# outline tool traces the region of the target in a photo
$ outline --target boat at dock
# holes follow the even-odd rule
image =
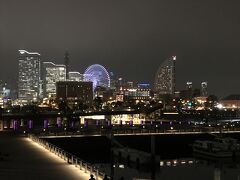
[[[232,158],[240,155],[240,145],[237,139],[231,138],[216,138],[213,140],[197,140],[193,143],[192,147],[195,154],[198,154],[210,157],[221,158]]]

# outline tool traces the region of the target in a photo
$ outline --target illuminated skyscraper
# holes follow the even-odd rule
[[[205,96],[204,97],[208,96],[207,86],[207,82],[201,82],[201,96]]]
[[[155,82],[154,87],[155,91],[159,94],[169,94],[174,95],[175,89],[175,70],[176,56],[172,56],[163,62],[161,66],[159,68],[156,74],[155,78]]]
[[[38,100],[40,91],[40,54],[36,52],[28,52],[25,50],[19,50],[19,65],[18,84],[18,96],[19,100],[23,103],[27,103]]]
[[[55,64],[51,62],[43,62],[43,91],[44,97],[55,97],[56,93],[56,83],[60,81],[65,81],[66,79],[66,69],[65,65],[61,65]]]
[[[84,77],[82,76],[84,75],[78,72],[74,72],[76,71],[72,72],[69,72],[69,81],[73,81],[82,82]]]

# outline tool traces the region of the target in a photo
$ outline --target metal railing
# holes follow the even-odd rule
[[[240,129],[239,127],[229,128],[222,128],[214,127],[210,128],[206,127],[197,127],[181,128],[177,128],[175,127],[171,129],[170,127],[163,128],[157,127],[159,128],[135,128],[137,129],[125,128],[114,129],[108,130],[104,129],[100,129],[93,131],[80,130],[73,132],[64,131],[62,132],[43,132],[39,134],[39,137],[65,137],[70,136],[68,137],[81,136],[105,136],[109,134],[110,132],[116,136],[127,135],[139,135],[160,134],[164,135],[165,134],[204,134],[211,133],[209,134],[229,133],[240,133]]]
[[[104,179],[105,173],[100,170],[96,167],[87,162],[72,154],[48,142],[47,141],[29,133],[28,138],[37,143],[52,153],[53,153],[65,161],[69,164],[73,165],[86,173],[94,175],[96,180]]]

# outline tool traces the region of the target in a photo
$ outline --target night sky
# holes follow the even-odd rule
[[[0,78],[16,85],[17,77],[17,49],[24,49],[41,53],[43,61],[53,61],[57,63],[62,63],[65,50],[70,51],[71,69],[82,72],[91,64],[98,63],[103,65],[117,76],[122,76],[129,80],[153,83],[155,73],[163,61],[171,55],[177,55],[177,89],[184,88],[186,81],[192,81],[195,88],[199,87],[201,81],[208,81],[210,92],[222,96],[234,93],[240,93],[240,21],[239,0],[154,0],[125,0],[118,1],[110,0],[14,0],[0,0]]]

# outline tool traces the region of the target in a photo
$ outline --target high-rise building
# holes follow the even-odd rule
[[[57,64],[52,63],[54,62],[43,62],[43,96],[46,97],[55,97],[56,95],[56,83],[60,81],[65,81],[66,79],[66,69],[65,65]]]
[[[157,72],[155,77],[155,81],[154,88],[156,92],[157,93],[161,95],[167,94],[174,95],[175,89],[175,83],[176,85],[175,78],[175,70],[176,56],[172,56],[163,62],[161,66],[159,68]]]
[[[82,82],[70,81],[67,81],[63,82],[57,82],[57,99],[58,101],[63,100],[68,102],[68,104],[73,104],[77,102],[77,101],[81,101],[85,104],[91,106],[93,101],[93,83],[91,82]]]
[[[40,89],[40,54],[36,52],[29,52],[25,50],[19,50],[19,65],[18,84],[18,98],[21,103],[25,104],[33,101],[37,101],[39,97]]]
[[[76,71],[72,72],[69,72],[69,79],[67,80],[72,81],[82,82],[84,78],[84,75],[78,72],[74,72]]]
[[[192,90],[193,88],[193,83],[189,81],[186,83],[186,86],[187,90]]]
[[[204,97],[208,96],[208,92],[207,87],[208,86],[207,82],[201,82],[201,96],[205,96]]]
[[[69,68],[70,64],[69,65],[70,61],[69,58],[69,54],[66,50],[64,58],[64,62],[66,69],[66,80],[70,79],[69,78],[69,74],[70,66]]]

